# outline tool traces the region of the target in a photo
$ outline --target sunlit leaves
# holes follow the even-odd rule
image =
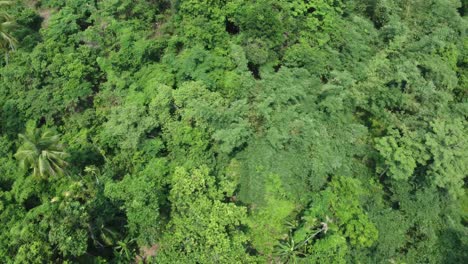
[[[64,146],[58,141],[60,140],[59,135],[49,129],[36,129],[34,122],[29,122],[26,128],[25,134],[19,134],[22,144],[18,149],[14,157],[20,162],[20,166],[25,170],[32,169],[33,176],[44,178],[51,177],[64,174],[65,167],[69,164],[65,160],[69,154],[64,151]]]
[[[246,220],[246,212],[245,208],[229,203],[223,202],[223,190],[216,187],[215,180],[206,167],[202,167],[189,172],[182,168],[177,168],[171,179],[172,188],[169,198],[172,204],[171,208],[172,212],[167,232],[162,243],[161,261],[165,263],[177,256],[187,262],[198,262],[202,263],[217,262],[223,263],[228,262],[248,262],[249,258],[242,245],[246,242],[246,237],[239,228]]]
[[[0,115],[1,119],[0,160],[0,255],[6,263],[70,262],[247,263],[251,261],[284,263],[464,263],[466,242],[465,191],[466,169],[466,54],[464,8],[457,0],[422,1],[258,0],[137,0],[44,0],[20,1],[7,12],[18,20],[18,26],[13,30],[10,16],[0,15],[0,48],[11,50],[13,33],[21,42],[7,65],[0,69]],[[40,128],[33,127],[18,138],[27,119],[37,120]],[[19,170],[12,155],[17,150],[16,157],[24,170]],[[64,151],[62,143],[67,141],[70,157]],[[66,171],[69,177],[53,177]],[[48,179],[39,182],[32,174]]]
[[[338,177],[330,183],[328,188],[321,192],[312,201],[311,208],[307,211],[306,215],[310,217],[315,217],[324,221],[329,217],[332,223],[337,225],[338,229],[337,232],[347,238],[352,246],[363,247],[369,247],[375,242],[378,236],[377,230],[375,226],[369,219],[362,207],[360,200],[366,194],[359,181],[354,179],[343,177]]]
[[[468,168],[468,152],[466,136],[468,132],[466,124],[465,122],[459,119],[449,121],[437,120],[431,123],[432,133],[426,134],[426,143],[433,158],[433,162],[430,166],[429,171],[429,175],[433,177],[434,183],[438,186],[446,189],[452,196],[461,196],[463,193],[463,180],[466,176],[466,172]]]

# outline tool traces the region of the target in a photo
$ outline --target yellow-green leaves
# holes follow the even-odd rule
[[[177,168],[172,176],[171,183],[172,187],[169,198],[171,205],[171,218],[166,233],[161,242],[161,255],[158,259],[163,263],[169,263],[177,256],[178,260],[184,263],[248,263],[250,258],[245,252],[243,245],[247,240],[240,227],[246,220],[246,208],[225,201],[224,195],[232,195],[218,188],[214,177],[210,175],[207,166],[203,167],[189,171],[181,167]]]
[[[368,195],[358,180],[346,177],[335,177],[326,189],[315,196],[312,201],[310,209],[306,213],[307,216],[317,218],[324,222],[328,221],[337,226],[336,232],[348,239],[351,246],[362,247],[369,247],[378,239],[378,233],[375,225],[371,222],[361,204],[361,199]]]
[[[451,120],[436,120],[431,123],[431,132],[426,134],[426,144],[432,157],[432,162],[429,167],[429,175],[437,186],[446,189],[452,196],[457,197],[462,196],[464,191],[463,187],[465,183],[462,181],[466,178],[468,171],[468,144],[467,139],[468,131],[466,121],[459,119]]]
[[[271,174],[269,175],[262,175],[266,179],[264,194],[262,198],[265,202],[261,204],[256,202],[252,206],[251,215],[248,220],[248,225],[250,228],[249,234],[252,239],[253,246],[263,255],[270,258],[275,248],[278,244],[278,240],[282,239],[289,233],[286,225],[284,224],[293,217],[293,213],[296,208],[296,205],[285,191],[282,185],[280,177],[277,175]]]
[[[416,166],[416,162],[413,157],[413,153],[410,148],[404,145],[399,145],[399,142],[393,137],[386,137],[378,140],[377,148],[381,154],[385,159],[385,163],[387,167],[383,170],[388,170],[391,176],[397,180],[405,180],[411,177]]]
[[[382,174],[386,173],[396,180],[408,180],[416,176],[424,178],[428,183],[446,189],[453,197],[460,196],[463,192],[463,180],[466,176],[467,165],[468,163],[467,157],[466,136],[467,131],[466,124],[460,119],[457,118],[452,120],[446,120],[438,119],[430,123],[431,130],[422,135],[420,133],[403,130],[402,135],[396,130],[391,130],[388,136],[378,139],[376,147],[383,159],[384,164],[379,168],[378,172]],[[418,167],[427,171],[427,175],[420,175],[415,171]]]

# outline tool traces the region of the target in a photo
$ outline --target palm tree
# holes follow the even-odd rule
[[[17,44],[17,40],[11,35],[11,30],[15,25],[15,24],[11,16],[3,10],[6,6],[12,5],[14,3],[11,1],[0,1],[0,50],[3,50],[5,53],[5,60],[8,65],[8,59],[9,51],[11,50],[15,50]]]
[[[25,134],[19,134],[19,137],[23,144],[18,149],[14,157],[19,161],[21,167],[26,170],[31,168],[33,171],[33,176],[44,178],[50,176],[63,175],[65,172],[65,167],[69,164],[64,160],[69,154],[65,152],[63,145],[59,143],[59,136],[49,129],[37,129],[33,123],[28,123],[26,129]]]
[[[326,215],[326,221],[320,223],[321,227],[314,230],[315,232],[310,234],[303,240],[296,243],[294,239],[293,230],[297,228],[294,223],[286,223],[290,228],[288,239],[282,243],[278,245],[275,252],[277,256],[281,259],[283,263],[297,263],[297,259],[307,256],[308,248],[307,250],[309,240],[315,238],[318,234],[322,233],[326,234],[329,228],[328,224],[332,222],[330,218]]]

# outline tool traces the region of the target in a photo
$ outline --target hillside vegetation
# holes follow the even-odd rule
[[[468,74],[467,1],[453,0],[17,0],[0,2],[0,263],[315,263],[320,264],[363,263],[468,263]]]

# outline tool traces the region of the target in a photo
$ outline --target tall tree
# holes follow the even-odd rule
[[[42,178],[46,178],[49,176],[64,175],[64,169],[68,164],[64,159],[68,157],[68,153],[64,151],[64,146],[60,142],[60,136],[50,129],[40,129],[36,128],[33,122],[28,122],[26,129],[25,134],[19,134],[19,137],[23,144],[18,149],[14,157],[20,162],[20,166],[24,169],[33,169],[33,176],[37,176]]]
[[[10,50],[15,50],[17,44],[17,40],[12,36],[11,31],[15,24],[13,18],[4,10],[6,6],[10,5],[14,2],[8,1],[0,1],[0,48],[5,54],[5,60],[8,64],[8,56]]]

